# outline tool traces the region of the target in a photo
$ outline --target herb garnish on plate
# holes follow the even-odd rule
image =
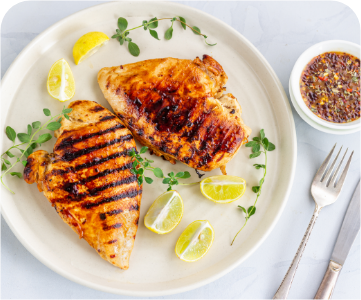
[[[124,42],[128,42],[128,48],[131,55],[135,56],[139,56],[140,50],[137,44],[133,42],[129,36],[129,31],[137,29],[142,27],[146,30],[149,30],[150,35],[159,41],[158,33],[154,29],[158,27],[158,21],[165,20],[170,20],[172,24],[165,32],[164,37],[166,40],[170,40],[173,35],[173,25],[176,21],[180,23],[185,31],[187,27],[191,29],[194,34],[199,35],[203,37],[206,44],[210,46],[215,46],[216,44],[209,44],[206,39],[208,38],[206,35],[202,34],[200,29],[196,26],[189,26],[186,22],[185,18],[178,16],[179,17],[168,18],[164,18],[158,19],[155,17],[149,20],[150,21],[143,20],[142,25],[129,29],[127,29],[128,25],[128,21],[122,17],[118,18],[118,29],[116,29],[116,33],[112,37],[113,39],[117,39],[122,46]]]

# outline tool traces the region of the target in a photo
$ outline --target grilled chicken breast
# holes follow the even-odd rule
[[[168,58],[147,60],[125,65],[100,69],[98,76],[98,83],[106,99],[110,104],[115,112],[141,144],[148,146],[156,155],[161,156],[173,163],[178,160],[198,170],[209,171],[219,167],[225,173],[225,166],[237,152],[242,144],[246,142],[251,130],[243,122],[241,118],[241,107],[235,97],[231,94],[224,94],[224,86],[228,78],[221,65],[210,56],[204,55],[202,61],[198,57],[193,61],[184,59]]]
[[[69,114],[70,120],[63,118],[61,122],[61,127],[55,133],[57,140],[54,147],[54,153],[50,154],[42,150],[34,152],[28,157],[26,166],[24,170],[24,177],[27,183],[37,183],[39,191],[42,191],[60,216],[80,237],[85,239],[99,254],[102,258],[122,269],[128,269],[130,255],[133,247],[138,225],[142,189],[137,182],[137,177],[130,172],[132,165],[132,158],[127,155],[128,151],[136,148],[135,142],[130,132],[118,118],[106,109],[95,102],[89,101],[75,101],[68,106],[74,110]]]

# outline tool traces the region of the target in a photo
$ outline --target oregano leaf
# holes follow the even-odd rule
[[[141,154],[146,153],[148,149],[148,147],[144,146],[143,146],[140,151]]]
[[[162,178],[164,177],[163,172],[160,168],[156,168],[152,170],[154,175],[158,178]]]
[[[28,134],[24,133],[21,133],[17,134],[18,139],[22,142],[25,143],[31,142],[30,141],[30,136]]]
[[[44,110],[43,108],[43,111],[46,116],[50,116],[51,114],[50,110],[45,108]]]
[[[260,138],[262,141],[265,137],[264,129],[261,129],[260,132]]]
[[[27,134],[30,136],[32,132],[32,127],[29,123],[27,127]]]
[[[150,28],[154,29],[158,27],[158,22],[156,17],[155,17],[151,19],[150,20],[149,22],[151,22],[148,26]],[[154,22],[153,23],[152,21],[156,21]]]
[[[276,147],[275,146],[273,143],[269,142],[268,146],[267,151],[271,151],[275,150]]]
[[[12,127],[8,126],[6,128],[6,134],[9,139],[14,142],[15,142],[16,137],[16,133],[14,129]]]
[[[27,164],[27,160],[24,160],[20,163],[22,163],[25,168]]]
[[[150,184],[153,182],[153,179],[149,177],[146,177],[144,178],[147,183]]]
[[[34,142],[37,143],[41,144],[51,139],[52,137],[52,135],[48,133],[46,133],[41,135],[40,135],[36,141]]]
[[[247,212],[245,208],[239,205],[238,206],[243,212],[247,214]]]
[[[250,217],[255,214],[256,210],[256,207],[254,206],[250,206],[247,211],[248,213],[248,217]]]
[[[254,158],[260,156],[261,152],[260,151],[258,152],[252,154],[251,153],[249,157],[252,158]]]
[[[121,32],[125,31],[126,30],[128,25],[128,21],[125,18],[121,17],[119,18],[118,19],[118,27]]]
[[[140,52],[140,50],[138,46],[138,45],[133,42],[129,41],[128,43],[128,47],[129,51],[132,55],[136,57],[139,56]]]
[[[35,129],[37,129],[41,127],[41,122],[39,121],[34,122],[32,123],[32,127]]]
[[[253,185],[252,190],[254,193],[258,193],[260,189],[260,186],[254,186]]]
[[[197,26],[193,26],[192,29],[194,30],[192,30],[194,34],[199,35],[201,35],[201,31]]]
[[[165,33],[164,37],[166,40],[170,40],[172,38],[173,30],[173,23],[172,26],[168,28],[166,32]]]
[[[182,27],[183,27],[185,31],[187,27],[185,23],[186,23],[186,22],[185,18],[184,18],[180,16],[179,17],[180,21],[183,21],[181,22],[180,22]]]
[[[22,178],[22,174],[18,172],[10,172],[10,175],[13,176],[17,176],[18,178]]]
[[[4,162],[3,162],[1,167],[1,171],[6,171],[7,169],[7,168]]]
[[[15,157],[14,156],[10,151],[6,151],[7,156],[11,158]]]
[[[60,128],[61,126],[62,125],[58,122],[52,122],[48,124],[46,128],[49,130],[54,131]]]
[[[160,40],[158,37],[158,33],[154,30],[149,29],[150,35],[155,38],[155,39]]]

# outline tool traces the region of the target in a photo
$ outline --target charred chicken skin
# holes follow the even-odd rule
[[[118,118],[96,102],[88,101],[75,101],[68,106],[74,110],[69,114],[70,120],[63,118],[61,122],[61,127],[55,133],[57,140],[54,147],[54,153],[50,154],[42,150],[34,152],[28,157],[26,166],[24,170],[24,177],[27,183],[37,183],[38,189],[43,192],[60,216],[80,237],[85,239],[98,253],[105,260],[122,269],[128,269],[130,255],[133,247],[138,225],[142,189],[137,182],[137,177],[130,172],[132,165],[132,158],[127,155],[128,151],[136,148],[135,142],[130,132]]]
[[[236,98],[231,94],[224,94],[224,86],[228,78],[221,65],[210,56],[204,55],[202,61],[198,57],[194,60],[168,58],[147,60],[120,66],[102,68],[98,74],[98,83],[106,99],[110,104],[115,112],[141,144],[148,146],[156,155],[161,156],[173,163],[177,160],[193,168],[204,171],[210,171],[219,167],[225,174],[225,166],[234,156],[242,145],[246,142],[251,130],[243,122],[241,115],[242,110]]]

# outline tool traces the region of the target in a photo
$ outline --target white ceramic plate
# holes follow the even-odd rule
[[[46,78],[51,65],[60,58],[64,58],[69,62],[76,80],[76,93],[73,100],[82,99],[94,100],[110,109],[97,84],[96,75],[100,68],[167,56],[191,59],[204,54],[210,54],[221,63],[229,77],[226,90],[235,94],[242,106],[244,120],[253,130],[252,137],[264,128],[267,136],[278,148],[269,155],[268,172],[263,193],[258,202],[257,211],[238,238],[232,247],[231,240],[244,221],[244,214],[237,209],[237,205],[250,206],[256,198],[250,187],[257,184],[262,174],[260,170],[254,170],[253,163],[263,163],[263,156],[249,161],[250,149],[242,149],[227,167],[228,174],[241,176],[247,180],[247,189],[244,196],[236,202],[224,205],[213,203],[202,196],[198,186],[177,188],[184,200],[184,217],[175,230],[166,235],[157,235],[145,228],[143,221],[145,213],[155,198],[166,189],[159,181],[144,187],[139,228],[128,271],[123,271],[104,261],[84,240],[80,240],[74,232],[62,221],[42,194],[38,192],[36,187],[14,178],[7,178],[5,182],[17,192],[13,196],[2,187],[2,213],[16,236],[29,251],[50,268],[62,275],[78,283],[107,292],[137,296],[154,296],[181,292],[192,289],[213,281],[236,267],[256,250],[272,230],[280,216],[288,198],[294,176],[296,161],[296,141],[294,123],[288,100],[276,75],[267,62],[251,43],[229,26],[207,14],[186,6],[167,2],[111,2],[87,9],[70,16],[57,23],[35,38],[15,60],[4,77],[2,91],[1,128],[9,124],[19,132],[24,132],[28,123],[37,120],[44,121],[43,108],[48,108],[53,112],[59,112],[63,105],[50,97],[46,90]],[[157,29],[162,40],[158,42],[142,29],[133,32],[129,35],[139,44],[142,53],[137,58],[130,55],[127,48],[112,40],[96,54],[77,66],[73,63],[72,48],[79,36],[91,31],[103,31],[110,37],[116,28],[117,18],[121,16],[128,18],[129,26],[135,27],[145,19],[173,16],[175,12],[186,18],[188,23],[200,27],[209,37],[209,42],[218,42],[216,47],[205,46],[202,38],[176,24],[172,40],[164,41],[163,34],[171,22],[163,21]],[[174,252],[176,240],[188,224],[197,219],[208,219],[215,229],[215,242],[206,256],[196,263],[186,263],[178,259]],[[155,157],[155,164],[167,171],[189,170],[192,175],[191,181],[199,180],[194,171],[179,163],[175,166]],[[44,150],[51,151],[54,141],[44,144]],[[3,134],[3,150],[10,145]],[[218,169],[206,175],[221,174]]]

